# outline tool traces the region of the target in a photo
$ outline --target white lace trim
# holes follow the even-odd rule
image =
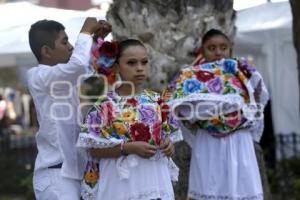
[[[189,198],[191,198],[197,200],[263,200],[263,195],[262,193],[260,194],[244,196],[239,196],[221,195],[217,195],[201,194],[197,192],[194,191],[190,191],[188,194]]]
[[[124,200],[144,200],[157,199],[159,198],[163,200],[173,200],[175,199],[174,194],[173,192],[169,192],[158,190],[151,190],[153,191],[149,191],[142,193],[140,193],[133,195],[128,196],[124,195]]]
[[[179,129],[175,132],[170,134],[170,140],[174,143],[178,142],[182,140],[183,140],[182,132],[181,129]]]
[[[265,85],[263,81],[262,77],[258,71],[257,71],[253,73],[250,79],[250,82],[253,88],[257,88],[259,83],[261,83],[261,88],[258,89],[260,89],[259,93],[260,97],[259,102],[256,103],[260,103],[264,105],[264,107],[267,103],[269,99],[269,94]]]
[[[108,148],[113,147],[121,143],[124,140],[113,138],[108,139],[100,138],[96,137],[91,134],[84,133],[80,133],[78,139],[76,147],[89,148]]]
[[[222,102],[237,105],[241,108],[244,103],[244,99],[240,96],[236,94],[219,95],[215,94],[206,94],[200,93],[202,94],[196,93],[198,94],[191,94],[185,97],[183,97],[179,99],[170,100],[168,103],[168,104],[172,110],[173,110],[180,105],[196,101],[205,101],[218,102]]]
[[[97,183],[94,187],[94,188],[89,187],[89,186],[84,183],[82,183],[81,188],[81,196],[83,200],[96,200],[96,196],[98,189],[98,184],[100,183]]]
[[[258,71],[257,71],[253,73],[250,79],[250,84],[251,82],[252,87],[258,89],[259,98],[257,103],[259,103],[263,106],[261,108],[263,111],[269,99],[269,94],[263,81],[262,77]],[[250,130],[254,141],[259,142],[262,136],[264,128],[264,117],[262,117],[262,118],[254,123],[254,126],[251,127]],[[260,83],[260,87],[259,85]]]

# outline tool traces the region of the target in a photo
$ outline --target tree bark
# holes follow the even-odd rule
[[[192,62],[194,58],[192,54],[200,45],[202,35],[209,29],[214,28],[220,29],[230,36],[234,36],[234,25],[235,13],[233,9],[233,0],[153,0],[149,1],[145,0],[115,0],[107,14],[107,18],[113,27],[113,37],[118,40],[129,38],[136,38],[141,40],[145,43],[150,55],[151,65],[151,75],[147,85],[156,90],[160,90],[166,87],[168,81],[172,78],[179,68]]]
[[[293,36],[294,44],[296,51],[297,55],[298,73],[298,77],[299,87],[300,85],[300,1],[298,0],[290,0],[291,7],[293,18]],[[300,86],[299,88],[299,95],[300,93]]]

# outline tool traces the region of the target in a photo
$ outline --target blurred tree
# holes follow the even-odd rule
[[[162,1],[158,0],[114,0],[107,14],[107,18],[113,27],[113,35],[115,39],[119,40],[130,37],[140,39],[146,44],[150,55],[151,65],[151,80],[149,80],[149,85],[156,90],[160,90],[164,88],[168,82],[182,65],[191,64],[194,58],[193,52],[200,46],[201,36],[208,30],[212,28],[218,28],[222,30],[231,37],[234,35],[234,25],[235,13],[233,9],[233,0],[166,0]]]
[[[300,84],[300,1],[298,0],[290,0],[291,7],[293,18],[293,34],[294,44],[297,54],[298,72],[298,76],[299,86]]]

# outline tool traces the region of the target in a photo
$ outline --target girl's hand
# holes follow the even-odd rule
[[[171,140],[168,138],[167,138],[161,142],[160,148],[165,155],[165,156],[170,157],[174,154],[175,149],[173,144]]]
[[[141,157],[145,158],[149,158],[153,156],[156,152],[157,151],[157,147],[149,144],[145,142],[141,141],[136,141],[134,142],[125,143],[124,145],[124,148],[125,152],[131,154],[135,154]]]

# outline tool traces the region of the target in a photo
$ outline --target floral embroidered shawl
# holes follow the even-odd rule
[[[217,115],[214,114],[207,118],[203,119],[203,118],[196,120],[199,128],[207,130],[212,135],[221,137],[232,133],[236,130],[250,126],[255,118],[257,109],[256,104],[257,103],[254,97],[254,90],[250,80],[253,75],[256,76],[256,69],[254,68],[244,60],[227,59],[223,59],[219,61],[188,67],[181,70],[179,74],[170,84],[167,90],[171,94],[165,99],[168,99],[168,103],[173,109],[178,108],[187,103],[209,103],[219,109],[219,105],[215,102],[222,102],[235,107],[237,107],[230,112],[219,112],[219,110]]]

